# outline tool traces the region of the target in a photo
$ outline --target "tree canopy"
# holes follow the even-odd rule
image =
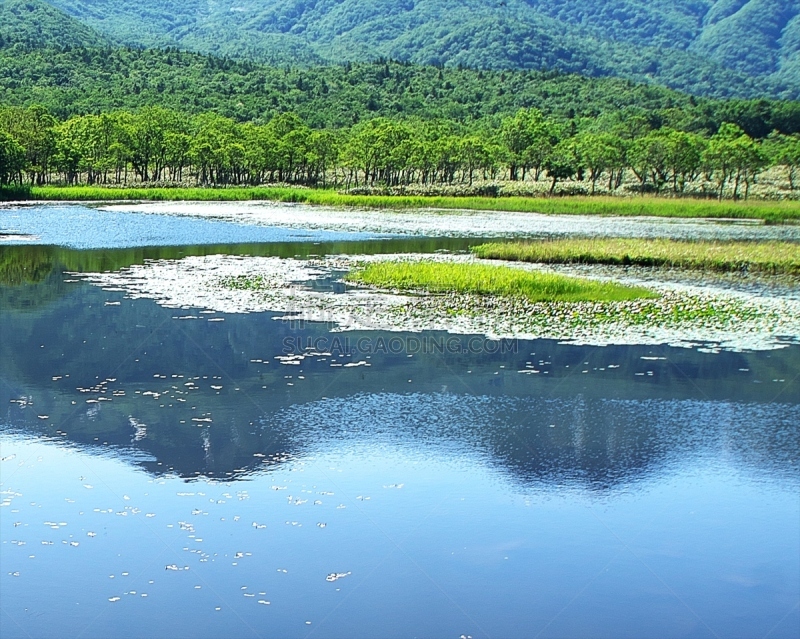
[[[0,104],[25,106],[39,103],[59,117],[159,105],[192,114],[212,110],[238,121],[266,122],[277,114],[290,111],[300,114],[313,127],[342,127],[377,116],[396,117],[444,118],[464,122],[489,119],[497,126],[502,116],[523,108],[536,107],[546,114],[564,118],[615,118],[618,112],[627,123],[642,120],[657,127],[666,124],[684,129],[712,133],[725,121],[735,123],[754,137],[766,137],[773,129],[785,133],[800,132],[800,102],[773,100],[719,100],[695,97],[669,89],[615,78],[593,78],[550,71],[488,71],[415,65],[384,60],[369,63],[303,67],[275,67],[166,49],[145,50],[114,47],[28,48],[19,43],[0,47]]]
[[[598,77],[616,76],[642,82],[652,82],[704,96],[749,98],[767,96],[794,99],[800,97],[800,3],[796,0],[494,0],[381,0],[365,4],[362,0],[221,0],[211,3],[194,0],[166,0],[156,3],[135,3],[124,0],[48,0],[50,4],[116,43],[138,47],[169,47],[272,64],[318,64],[347,61],[370,61],[383,57],[421,64],[489,69],[549,69]],[[42,0],[4,0],[11,7],[45,5]]]
[[[313,128],[294,112],[280,113],[264,124],[240,123],[210,111],[193,115],[152,105],[134,112],[121,110],[58,121],[41,106],[0,108],[0,184],[103,184],[162,183],[208,185],[255,185],[280,182],[316,186],[354,187],[473,184],[473,180],[525,180],[527,175],[549,179],[551,195],[560,181],[589,179],[593,193],[600,178],[607,179],[609,193],[620,188],[626,170],[637,176],[639,191],[682,193],[703,174],[718,197],[748,198],[752,183],[766,167],[777,164],[786,167],[792,191],[800,158],[800,136],[773,132],[765,141],[754,139],[735,124],[725,122],[711,136],[664,126],[656,128],[644,123],[632,128],[625,120],[594,121],[556,118],[530,107],[501,118],[499,127],[486,126],[486,122],[460,123],[453,120],[373,117],[344,128]]]

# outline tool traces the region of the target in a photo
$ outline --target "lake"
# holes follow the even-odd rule
[[[0,245],[0,594],[0,636],[14,637],[798,637],[800,629],[800,346],[745,352],[647,345],[581,346],[548,340],[497,340],[439,332],[339,331],[331,324],[292,321],[279,312],[224,313],[202,308],[177,309],[96,286],[80,276],[158,260],[213,254],[293,256],[466,250],[477,238],[334,228],[275,227],[190,216],[46,206],[0,210],[0,230],[39,235],[36,243]]]

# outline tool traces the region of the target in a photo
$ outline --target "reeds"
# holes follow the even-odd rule
[[[481,258],[551,264],[602,264],[671,267],[726,272],[740,271],[779,274],[800,275],[800,243],[770,241],[760,242],[682,241],[663,239],[643,239],[601,238],[597,239],[569,239],[532,242],[499,242],[480,245],[472,248],[473,253]]]

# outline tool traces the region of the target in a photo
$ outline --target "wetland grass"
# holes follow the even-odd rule
[[[372,263],[347,275],[346,280],[386,289],[393,289],[409,291],[418,290],[441,293],[473,294],[525,299],[530,302],[605,302],[659,297],[648,289],[551,274],[530,272],[508,267],[467,263],[394,261]]]
[[[552,264],[594,264],[660,266],[726,272],[742,271],[777,274],[800,275],[800,244],[789,242],[735,242],[681,241],[665,239],[644,239],[600,238],[596,239],[569,239],[534,242],[501,242],[484,244],[472,248],[473,253],[479,258]]]
[[[64,201],[87,202],[122,201],[246,201],[262,200],[286,202],[305,202],[304,194],[307,189],[294,188],[270,187],[193,188],[120,187],[78,186],[63,187],[53,186],[33,186],[28,191],[30,200],[41,201]]]
[[[520,212],[548,214],[571,214],[613,216],[652,216],[678,218],[721,218],[762,220],[768,223],[800,222],[800,203],[755,201],[741,202],[651,197],[571,196],[551,198],[510,196],[498,197],[414,196],[396,195],[353,195],[326,189],[275,187],[183,188],[112,188],[92,186],[63,187],[49,186],[36,186],[26,189],[19,199],[46,201],[109,201],[130,200],[153,201],[248,201],[257,200],[330,206],[344,206],[383,209],[427,209]]]

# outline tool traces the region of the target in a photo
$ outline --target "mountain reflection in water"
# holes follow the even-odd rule
[[[382,240],[373,242],[237,245],[83,251],[43,246],[0,247],[0,613],[0,636],[5,637],[390,637],[403,636],[598,637],[798,637],[800,437],[800,346],[753,353],[647,346],[587,347],[542,340],[498,342],[441,333],[332,332],[326,324],[283,321],[277,313],[228,314],[171,308],[85,283],[79,273],[118,269],[147,260],[220,253],[309,257],[321,253],[462,250],[469,243],[449,240]]]
[[[132,300],[81,282],[66,283],[51,270],[36,286],[43,291],[58,290],[42,307],[13,297],[14,287],[6,287],[0,359],[5,381],[0,398],[7,411],[3,427],[49,437],[100,452],[111,450],[152,473],[227,479],[263,472],[285,460],[345,444],[349,440],[388,442],[430,457],[460,455],[501,469],[514,482],[527,486],[566,485],[601,491],[624,487],[694,458],[724,452],[748,474],[798,482],[800,395],[794,371],[800,370],[800,348],[795,346],[767,353],[705,353],[685,349],[626,346],[582,347],[545,341],[505,343],[504,348],[475,348],[474,337],[457,338],[460,352],[309,354],[291,363],[281,359],[289,346],[332,341],[326,325],[293,325],[267,313],[236,316],[164,309],[149,300]],[[365,337],[373,345],[380,333],[339,334],[339,344],[353,349]],[[47,259],[63,264],[70,254],[54,255],[51,249]],[[115,257],[115,263],[142,259],[140,254]]]

